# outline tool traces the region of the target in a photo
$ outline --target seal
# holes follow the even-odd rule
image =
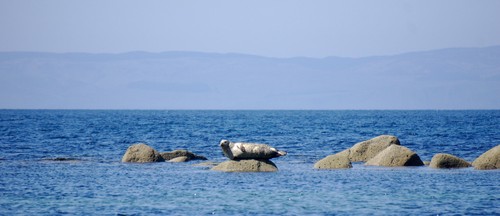
[[[243,159],[269,159],[282,156],[286,156],[287,152],[277,150],[277,149],[265,144],[252,143],[248,143],[240,142],[234,143],[227,140],[221,140],[220,146],[225,156],[232,160]]]

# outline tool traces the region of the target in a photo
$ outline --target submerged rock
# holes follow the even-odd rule
[[[400,145],[400,141],[397,137],[389,135],[381,135],[371,139],[357,143],[349,149],[349,159],[353,162],[365,162],[374,157],[379,153],[388,147],[392,145]]]
[[[278,169],[274,163],[269,160],[262,159],[258,160],[254,159],[247,159],[243,160],[229,160],[221,163],[211,169],[211,170],[227,172],[274,172],[278,171]]]
[[[500,145],[498,145],[487,151],[474,160],[472,164],[473,165],[475,169],[481,170],[496,169],[500,169]]]
[[[407,148],[403,146],[397,145],[391,145],[385,149],[378,154],[374,157],[366,162],[365,165],[372,166],[388,166],[392,167],[401,166],[422,166],[424,165],[419,156],[414,152]]]
[[[167,161],[170,162],[177,163],[180,162],[185,162],[189,161],[189,158],[186,156],[179,156],[181,157],[177,157]]]
[[[52,158],[42,158],[40,161],[47,163],[72,163],[70,164],[85,162],[86,160],[78,158],[68,157],[56,157]]]
[[[180,157],[186,157],[186,160],[182,162],[186,162],[192,160],[207,160],[207,158],[203,156],[197,155],[193,153],[186,150],[173,150],[175,151],[167,152],[163,152],[162,151],[161,156],[165,161],[169,161],[175,158]]]
[[[439,153],[439,154],[434,155],[431,161],[429,166],[433,168],[464,168],[469,167],[472,165],[470,163],[460,158],[450,154]]]
[[[82,161],[81,159],[68,157],[56,157],[54,158],[45,158],[41,160],[45,161],[62,162],[75,162]]]
[[[213,167],[218,165],[220,163],[209,161],[208,162],[204,162],[196,164],[191,165],[193,166],[204,167]]]
[[[352,164],[349,158],[349,151],[343,151],[333,155],[330,155],[320,160],[314,164],[314,168],[317,169],[341,169],[352,168]]]
[[[161,157],[160,153],[151,147],[143,143],[137,143],[139,144],[134,144],[129,147],[125,153],[122,158],[122,162],[135,162],[139,163],[158,162],[162,162],[165,160]]]

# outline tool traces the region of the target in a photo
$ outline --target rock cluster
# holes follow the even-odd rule
[[[186,150],[176,150],[169,152],[160,153],[156,150],[148,145],[143,143],[137,143],[139,144],[134,144],[129,147],[125,153],[122,158],[122,162],[148,163],[153,162],[162,162],[166,161],[171,162],[186,162],[192,160],[206,160],[206,157],[200,156]]]
[[[382,135],[371,139],[357,143],[350,148],[335,154],[326,157],[318,161],[314,165],[314,169],[339,169],[352,168],[352,162],[364,162],[368,166],[385,166],[389,167],[402,166],[423,166],[424,164],[418,155],[413,151],[401,145],[397,137],[386,135]],[[477,170],[500,169],[500,145],[498,145],[484,153],[475,160],[472,164],[460,158],[450,154],[441,153],[434,155],[431,161],[425,164],[432,168],[443,168],[447,169],[454,168],[465,168],[473,166]]]
[[[441,153],[434,155],[428,167],[435,168],[448,168],[446,169],[455,168],[465,168],[473,166],[474,169],[481,170],[500,169],[500,145],[498,145],[485,152],[473,161],[472,164],[468,162],[463,159],[450,154]]]
[[[397,137],[389,135],[382,135],[371,139],[357,143],[350,148],[333,155],[328,156],[318,161],[313,167],[317,169],[335,169],[352,168],[352,162],[366,162],[365,165],[378,166],[421,166],[423,163],[417,154],[406,147],[400,146],[400,142]]]
[[[340,152],[326,157],[318,161],[314,165],[314,169],[345,169],[352,168],[352,162],[364,162],[368,166],[385,166],[389,167],[406,166],[423,166],[424,164],[418,155],[413,151],[401,145],[398,137],[387,135],[382,135],[371,139],[354,144],[351,148],[346,149]],[[211,170],[230,172],[273,172],[278,171],[277,166],[269,159],[286,155],[287,153],[276,149],[266,144],[248,143],[233,143],[223,139],[220,144],[223,154],[230,160],[217,164],[212,162],[199,164],[199,166],[213,166]],[[192,160],[207,160],[207,158],[193,153],[186,150],[177,150],[161,153],[144,143],[139,143],[129,146],[122,158],[122,162],[148,163],[153,162],[186,162]],[[434,168],[464,168],[473,166],[477,170],[500,169],[500,145],[498,145],[479,156],[472,164],[460,158],[450,154],[441,153],[434,155],[432,159],[429,163],[429,167]],[[55,161],[65,161],[65,158],[60,159],[56,157]]]

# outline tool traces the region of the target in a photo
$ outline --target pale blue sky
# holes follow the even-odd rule
[[[276,1],[262,0],[242,1],[222,0],[142,1],[120,0],[102,1],[40,0],[0,0],[0,51],[26,51],[114,53],[133,51],[145,51],[156,52],[176,50],[214,52],[224,53],[231,52],[253,54],[274,57],[289,57],[298,56],[317,57],[334,56],[353,57],[396,54],[405,52],[454,47],[481,47],[495,45],[500,45],[500,1],[480,0],[396,1]]]

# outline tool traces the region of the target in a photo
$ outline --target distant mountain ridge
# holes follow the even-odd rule
[[[333,57],[319,58],[296,57],[292,58],[275,58],[233,53],[226,54],[176,51],[159,53],[133,52],[114,54],[19,52],[0,52],[0,108],[99,109],[500,109],[500,46],[479,48],[455,48],[406,53],[397,55],[356,58]]]

